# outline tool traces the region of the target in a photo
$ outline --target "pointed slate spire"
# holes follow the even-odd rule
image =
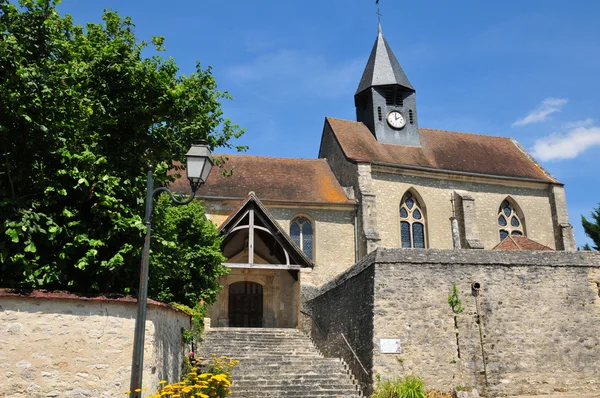
[[[394,85],[399,85],[408,89],[415,91],[401,67],[392,50],[383,36],[380,23],[379,26],[379,32],[357,90],[356,95],[373,86]]]

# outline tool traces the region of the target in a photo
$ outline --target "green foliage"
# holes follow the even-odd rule
[[[151,252],[150,258],[152,282],[149,286],[149,295],[162,302],[175,302],[195,307],[201,301],[211,304],[216,300],[217,295],[221,288],[216,279],[229,271],[222,264],[226,259],[222,254],[220,249],[222,237],[212,222],[207,219],[201,202],[197,201],[181,206],[172,203],[168,195],[162,194],[156,201],[154,212]]]
[[[414,376],[407,376],[404,380],[400,386],[400,391],[399,398],[425,398],[425,394],[424,383],[422,379],[418,377],[413,375]]]
[[[386,380],[377,384],[375,391],[371,396],[371,398],[425,398],[425,392],[423,380],[417,376],[414,375],[408,376],[403,379]]]
[[[586,235],[592,240],[594,244],[593,249],[598,251],[600,248],[600,202],[597,208],[594,209],[592,213],[592,221],[588,221],[582,214],[582,224]],[[590,245],[586,244],[583,250],[591,250]]]
[[[462,302],[459,296],[457,286],[456,288],[456,283],[453,283],[452,291],[451,292],[448,296],[448,303],[455,314],[462,313],[464,310],[464,306],[463,308]]]
[[[210,69],[202,69],[198,62],[195,73],[181,76],[174,61],[158,55],[164,48],[164,37],[152,38],[155,56],[144,58],[149,43],[137,41],[132,21],[112,11],[104,11],[102,24],[74,25],[71,17],[58,15],[55,0],[20,0],[18,6],[6,0],[0,0],[0,287],[61,289],[83,292],[127,292],[137,288],[141,247],[145,230],[142,222],[146,184],[146,164],[157,165],[155,180],[161,185],[175,178],[178,163],[191,145],[205,138],[211,147],[231,146],[230,141],[244,132],[222,115],[221,100],[231,98],[227,92],[218,91]],[[196,299],[214,297],[217,286],[208,280],[223,273],[216,265],[218,243],[210,240],[218,234],[206,224],[192,224],[192,232],[175,236],[159,226],[165,217],[155,219],[160,235],[157,245],[175,245],[184,255],[154,247],[150,282],[151,298],[173,297],[173,301],[194,305]],[[193,269],[167,269],[172,259],[179,268],[188,260]],[[208,234],[198,244],[191,240],[201,232]],[[192,243],[194,248],[204,247],[197,255],[186,249]],[[193,291],[191,279],[200,278],[195,286],[208,289]],[[184,276],[184,282],[175,284],[173,278]],[[198,212],[199,205],[189,208]],[[190,221],[188,213],[181,218]]]
[[[400,391],[400,384],[402,383],[402,379],[380,381],[380,377],[379,379],[374,392],[371,396],[371,398],[398,398]]]
[[[186,312],[191,315],[191,328],[183,328],[182,331],[183,338],[186,343],[190,343],[194,341],[199,341],[204,330],[204,320],[206,313],[206,307],[203,300],[201,300],[192,308],[188,306],[174,302],[170,304],[181,310]]]

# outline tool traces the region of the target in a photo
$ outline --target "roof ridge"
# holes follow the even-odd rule
[[[499,138],[512,140],[513,138],[508,136],[504,136],[492,135],[480,133],[461,131],[457,131],[445,129],[440,129],[424,127],[419,127],[419,131],[424,130],[435,132],[443,132],[457,134],[475,135],[490,138]],[[345,122],[354,123],[363,125],[365,123],[346,119],[342,119],[330,116],[326,116],[326,119],[330,119],[337,120]]]
[[[507,136],[490,135],[488,134],[470,132],[460,131],[455,131],[451,130],[441,129],[428,128],[420,127],[419,130],[426,130],[434,132],[443,132],[457,134],[471,135],[480,136],[488,138],[499,138],[506,139],[510,140],[514,138]]]
[[[326,159],[322,158],[313,158],[291,157],[272,156],[264,155],[241,154],[213,154],[213,156],[226,156],[243,157],[262,158],[277,159],[286,160],[290,160],[313,161],[321,161],[326,162]]]

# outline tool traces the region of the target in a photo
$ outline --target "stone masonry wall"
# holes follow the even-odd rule
[[[0,397],[121,397],[129,388],[135,320],[137,306],[135,301],[128,302],[105,299],[82,299],[72,295],[64,295],[43,294],[39,293],[34,297],[12,296],[0,293]],[[178,379],[184,354],[181,328],[190,326],[190,320],[188,315],[169,306],[149,304],[147,313],[143,385],[149,387],[148,394],[157,387],[161,379],[173,380]]]
[[[373,171],[373,185],[377,200],[377,214],[385,214],[389,217],[378,217],[377,222],[382,247],[391,248],[400,247],[398,210],[402,197],[408,189],[412,188],[422,199],[426,217],[426,235],[429,248],[448,249],[453,247],[450,222],[452,211],[450,199],[455,190],[467,191],[473,198],[476,208],[476,220],[479,238],[485,249],[491,249],[500,242],[497,217],[501,202],[509,196],[514,200],[523,212],[526,235],[533,240],[552,248],[557,248],[548,184],[527,183],[523,182],[519,186],[485,183],[476,180],[472,177],[465,177],[461,180],[440,179],[421,176],[396,174]]]
[[[372,376],[371,372],[373,352],[372,346],[373,334],[373,286],[374,268],[370,266],[374,256],[369,255],[351,269],[321,287],[314,292],[310,292],[308,299],[302,305],[303,314],[309,315],[304,317],[303,327],[309,332],[315,344],[324,355],[328,357],[343,358],[361,385],[364,391],[370,391]]]
[[[373,284],[373,296],[368,299],[373,303],[372,374],[387,378],[416,374],[423,377],[428,387],[449,390],[458,386],[474,387],[490,396],[551,393],[556,391],[573,393],[600,392],[600,289],[600,254],[588,252],[499,252],[484,250],[445,250],[380,249],[339,277],[335,285],[324,285],[307,304],[312,309],[314,318],[333,316],[343,329],[353,324],[351,307],[367,308],[364,295],[357,295],[354,280]],[[457,315],[458,336],[448,298],[454,282],[457,286],[465,311]],[[396,353],[385,354],[380,352],[380,339],[399,339],[401,350]],[[342,343],[331,338],[320,344],[333,354],[343,349]],[[474,281],[481,285],[476,298],[471,287]],[[330,289],[338,293],[330,296]]]
[[[313,221],[314,263],[314,269],[303,281],[319,285],[324,283],[345,270],[355,263],[354,224],[354,208],[345,211],[337,210],[302,208],[273,208],[268,209],[285,231],[289,231],[291,220],[300,215],[304,215]]]

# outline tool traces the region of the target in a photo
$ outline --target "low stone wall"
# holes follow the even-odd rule
[[[373,288],[374,268],[370,266],[375,255],[370,255],[351,269],[321,287],[315,291],[303,292],[303,298],[307,298],[302,307],[303,318],[302,327],[309,332],[314,343],[325,356],[344,359],[366,393],[370,391],[372,377],[373,355],[372,343],[373,339]]]
[[[388,378],[416,374],[422,377],[430,388],[450,390],[456,387],[473,387],[492,396],[559,392],[583,393],[600,390],[600,262],[600,254],[587,252],[508,252],[457,250],[378,249],[365,263],[359,263],[337,279],[339,283],[323,287],[305,306],[311,309],[313,318],[321,319],[337,307],[344,309],[372,305],[372,337],[371,341],[372,374]],[[457,316],[458,331],[455,329],[454,316],[447,301],[454,282],[457,286],[465,310]],[[381,353],[381,339],[399,340],[400,348],[397,353]],[[357,295],[353,281],[371,284],[373,291],[372,297]],[[320,345],[331,346],[325,353],[343,350],[339,342],[330,338]],[[347,329],[355,321],[350,314],[347,319],[334,315]],[[329,302],[330,290],[338,291],[334,302]],[[478,292],[472,289],[473,281],[480,285]]]
[[[87,298],[69,294],[34,292],[27,295],[17,295],[0,289],[0,397],[117,397],[128,391],[133,348],[133,339],[137,304],[135,299],[111,299],[104,297]],[[151,301],[148,306],[145,343],[143,384],[149,388],[147,395],[156,387],[161,379],[174,380],[179,378],[181,361],[185,354],[181,328],[190,326],[190,317],[185,313],[165,304]]]

